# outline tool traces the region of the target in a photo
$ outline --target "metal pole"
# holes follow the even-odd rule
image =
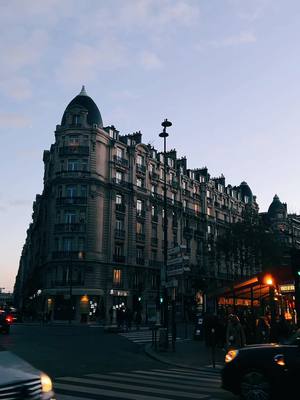
[[[73,312],[72,308],[72,273],[73,267],[72,260],[71,262],[70,260],[69,269],[69,303],[69,324],[73,323],[72,322],[72,316]],[[71,260],[71,258],[69,259]]]

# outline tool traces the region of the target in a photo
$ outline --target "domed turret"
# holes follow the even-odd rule
[[[242,200],[245,201],[245,197],[247,197],[249,203],[253,201],[253,195],[251,190],[247,183],[244,181],[239,185]]]
[[[81,91],[67,106],[62,118],[61,125],[63,126],[69,123],[67,119],[68,114],[73,114],[74,117],[81,113],[86,114],[86,120],[87,124],[93,126],[95,123],[98,127],[103,128],[103,124],[101,115],[99,110],[95,102],[87,95],[84,85]],[[73,124],[73,119],[71,117],[70,124]],[[76,124],[78,125],[77,119]]]
[[[283,218],[286,216],[287,212],[286,208],[286,204],[282,203],[281,202],[277,194],[274,197],[272,202],[268,210],[268,216],[271,218]]]

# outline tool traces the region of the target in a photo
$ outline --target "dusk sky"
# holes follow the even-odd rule
[[[74,0],[2,0],[0,6],[0,125],[2,148],[0,207],[2,228],[0,278],[0,287],[12,291],[27,228],[30,222],[35,195],[43,191],[43,150],[49,149],[54,140],[54,131],[69,101],[79,93],[83,84],[99,108],[105,125],[113,124],[124,135],[141,129],[144,143],[150,143],[161,151],[162,143],[159,137],[162,119],[167,118],[174,124],[169,130],[168,148],[176,148],[179,156],[187,156],[189,168],[208,166],[211,176],[225,175],[227,184],[238,185],[245,180],[256,196],[261,211],[267,211],[275,193],[288,205],[288,211],[300,213],[300,168],[298,156],[300,147],[300,50],[300,1],[294,0]]]

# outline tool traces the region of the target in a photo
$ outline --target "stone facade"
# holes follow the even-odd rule
[[[150,146],[142,143],[142,134],[138,132],[122,136],[114,126],[103,127],[101,115],[96,105],[83,89],[66,108],[61,124],[56,126],[55,141],[50,150],[44,152],[44,189],[42,195],[38,195],[34,204],[33,220],[28,230],[15,287],[15,294],[20,306],[29,298],[40,298],[40,309],[52,319],[74,319],[84,321],[107,315],[112,305],[127,304],[133,311],[142,305],[144,319],[153,320],[158,301],[161,269],[163,261],[163,228],[164,154]],[[176,296],[177,308],[179,315],[185,307],[186,300],[194,297],[198,286],[193,283],[200,279],[220,281],[236,278],[235,264],[231,275],[222,263],[217,268],[213,250],[216,237],[225,233],[227,224],[241,221],[247,207],[258,213],[256,200],[247,184],[243,182],[238,186],[226,185],[224,176],[211,178],[207,168],[187,169],[187,158],[178,158],[176,150],[167,151],[167,196],[168,248],[180,259],[170,263],[168,279],[177,281]],[[249,275],[257,271],[247,270]],[[70,297],[72,301],[72,312],[71,316]]]

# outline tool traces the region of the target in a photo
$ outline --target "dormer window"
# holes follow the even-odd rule
[[[81,119],[79,114],[76,114],[72,116],[72,124],[75,125],[80,125]]]

